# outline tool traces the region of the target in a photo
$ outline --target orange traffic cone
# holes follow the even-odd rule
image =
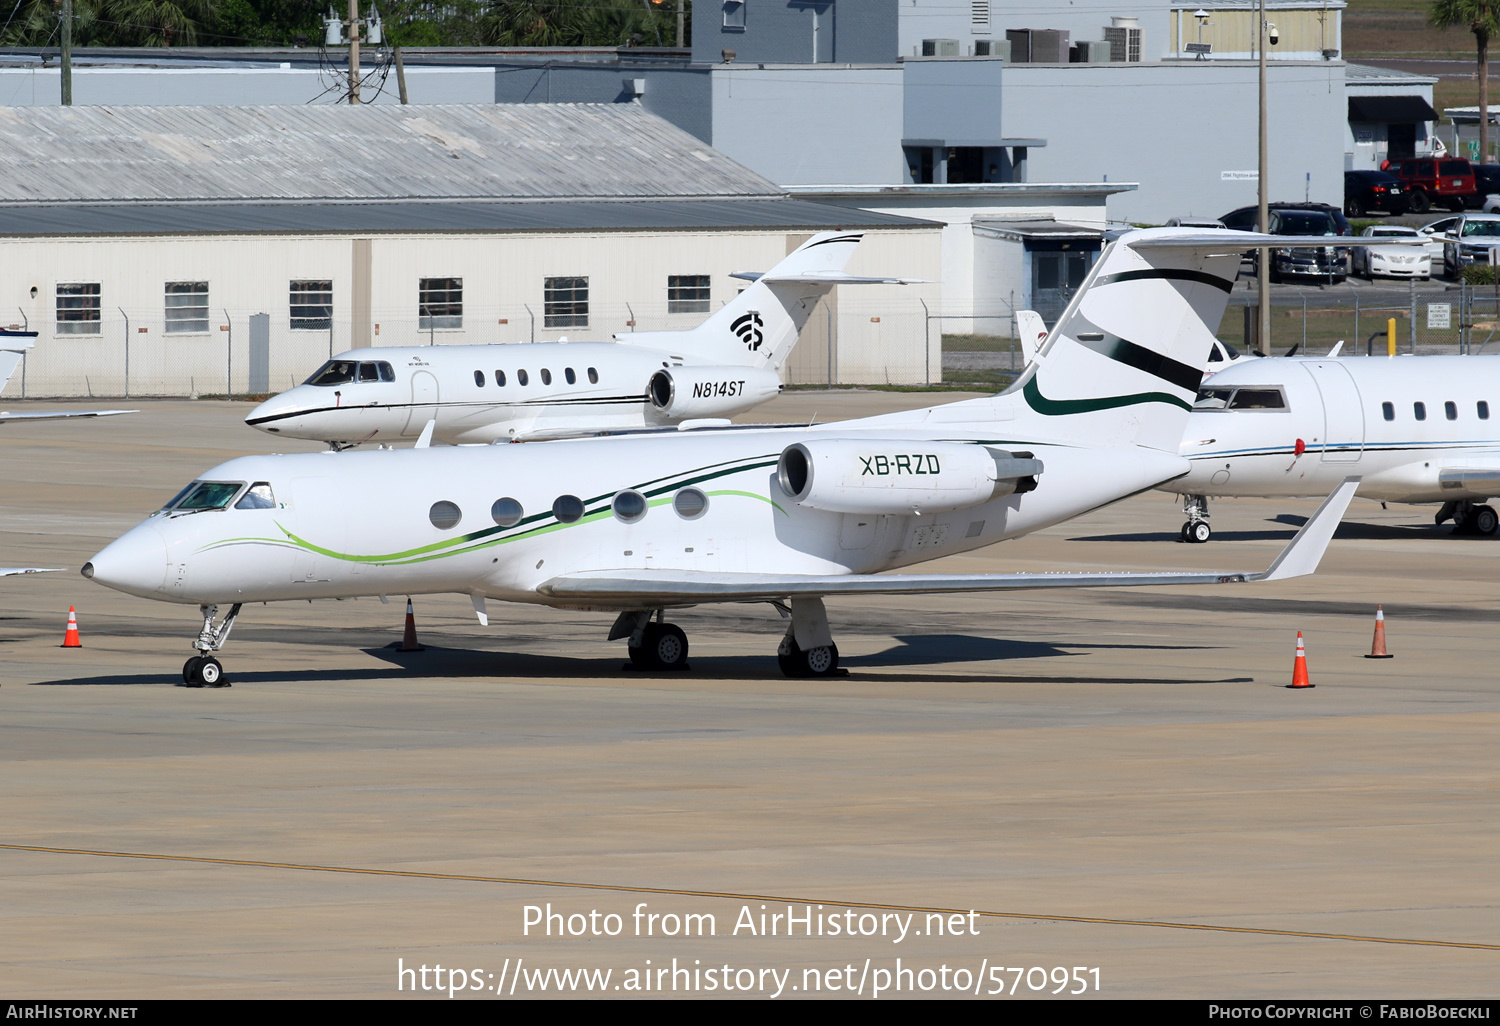
[[[412,601],[408,598],[406,610],[404,633],[402,644],[397,651],[404,652],[414,652],[425,651],[424,647],[419,645],[417,641]]]
[[[1383,608],[1378,605],[1377,609],[1372,647],[1372,651],[1364,658],[1381,659],[1393,658],[1393,654],[1389,653],[1386,647]]]
[[[1297,633],[1297,644],[1292,683],[1286,686],[1291,689],[1303,689],[1316,687],[1309,680],[1306,664],[1304,642],[1302,632]]]
[[[70,606],[64,642],[61,647],[82,647],[77,623],[75,607]]]

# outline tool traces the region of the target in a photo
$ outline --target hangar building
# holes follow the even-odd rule
[[[731,272],[766,270],[816,231],[848,227],[868,232],[849,270],[941,280],[941,223],[792,198],[785,191],[635,104],[549,105],[0,108],[0,311],[0,321],[40,332],[36,347],[6,390],[8,396],[262,393],[302,380],[332,353],[360,345],[469,344],[569,339],[607,340],[613,332],[693,327],[745,284]],[[923,311],[938,285],[849,289],[816,310],[787,370],[792,381],[913,383],[941,379],[940,333]]]

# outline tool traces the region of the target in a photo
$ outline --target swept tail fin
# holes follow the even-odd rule
[[[690,330],[620,333],[613,336],[618,343],[659,349],[703,363],[777,369],[784,363],[814,307],[837,284],[908,284],[918,279],[850,276],[843,270],[863,236],[860,232],[838,231],[818,233],[766,273],[736,275],[753,280],[751,285],[697,327]]]

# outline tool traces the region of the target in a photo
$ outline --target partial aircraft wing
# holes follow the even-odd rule
[[[578,573],[552,578],[538,587],[539,593],[549,597],[627,607],[741,601],[767,601],[795,597],[883,594],[914,594],[1056,588],[1239,583],[1281,580],[1313,573],[1356,491],[1360,477],[1347,478],[1319,507],[1267,570],[1258,573],[1240,572],[1124,572],[975,574],[790,575],[678,571],[625,570]]]
[[[0,423],[12,420],[39,420],[99,417],[138,413],[138,410],[89,410],[87,411],[57,411],[47,412],[13,413],[0,410]]]
[[[0,576],[6,576],[52,572],[61,572],[60,568],[28,568],[0,567]]]

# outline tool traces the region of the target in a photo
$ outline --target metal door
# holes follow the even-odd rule
[[[1092,252],[1075,250],[1034,250],[1030,252],[1032,267],[1031,309],[1037,312],[1048,325],[1055,324],[1086,277],[1094,256]]]
[[[1304,364],[1317,386],[1323,405],[1323,431],[1321,460],[1330,463],[1357,463],[1361,458],[1365,435],[1364,412],[1359,391],[1347,368],[1336,361],[1317,361]]]

